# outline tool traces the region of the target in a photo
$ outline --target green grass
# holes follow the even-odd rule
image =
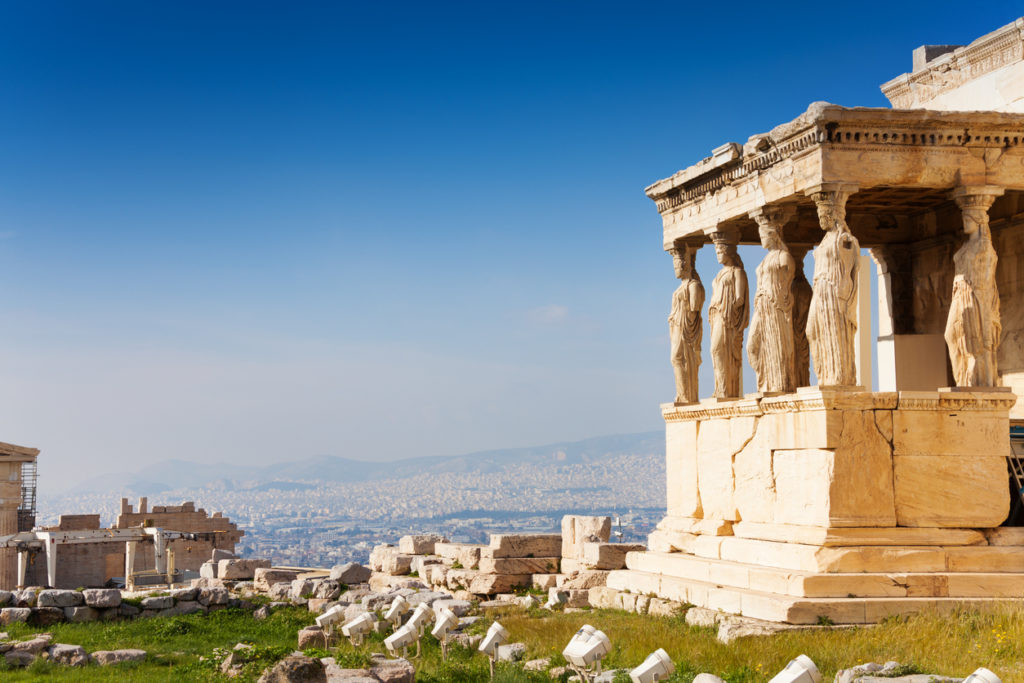
[[[1024,608],[997,604],[989,609],[940,614],[935,612],[891,619],[873,628],[781,633],[770,637],[745,638],[728,645],[717,642],[714,629],[689,627],[681,617],[648,617],[607,610],[563,614],[537,610],[505,609],[488,611],[488,616],[470,629],[481,634],[495,617],[510,631],[512,641],[527,644],[527,659],[550,657],[553,665],[565,664],[559,652],[584,622],[606,631],[614,645],[604,668],[632,668],[656,648],[663,647],[677,664],[672,683],[688,683],[701,671],[717,674],[730,683],[753,683],[767,680],[798,654],[808,654],[830,681],[837,670],[866,662],[896,660],[907,670],[963,677],[981,665],[991,669],[1007,683],[1024,682]],[[248,612],[233,610],[165,619],[157,618],[123,622],[56,625],[45,629],[18,624],[6,628],[14,638],[45,631],[53,634],[55,642],[79,644],[91,652],[99,649],[142,648],[150,654],[147,661],[133,665],[71,669],[38,662],[27,670],[0,670],[2,681],[74,681],[228,681],[218,670],[223,653],[239,642],[254,643],[259,658],[235,681],[254,681],[267,664],[295,649],[297,629],[313,623],[313,615],[301,608],[281,608],[265,621],[256,621]],[[414,660],[419,681],[430,683],[481,683],[488,680],[488,661],[479,653],[452,645],[448,662],[441,662],[440,646],[430,635],[424,635],[422,658]],[[332,653],[346,669],[366,666],[371,652],[383,652],[383,636],[375,635],[359,649],[343,641]],[[525,672],[517,666],[501,664],[495,679],[505,683],[548,683],[548,674]],[[325,651],[310,651],[311,656],[325,656]]]

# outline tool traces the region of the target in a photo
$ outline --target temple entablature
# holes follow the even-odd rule
[[[662,216],[666,249],[678,239],[731,227],[739,231],[741,244],[759,243],[756,223],[748,214],[771,204],[789,206],[798,213],[788,239],[794,243],[818,243],[820,236],[810,192],[817,186],[830,184],[855,185],[859,189],[849,197],[847,210],[852,231],[864,247],[911,242],[928,235],[928,228],[919,229],[914,220],[923,213],[951,211],[955,206],[948,193],[960,185],[996,185],[1012,193],[1024,191],[1024,114],[847,108],[826,103],[813,103],[803,115],[764,134],[754,135],[744,147],[735,142],[716,149],[712,156],[645,189]],[[953,225],[941,221],[941,232],[954,233]]]

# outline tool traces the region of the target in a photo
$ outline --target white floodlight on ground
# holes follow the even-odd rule
[[[458,617],[448,608],[442,607],[435,612],[435,626],[431,633],[440,643],[442,652],[442,660],[446,662],[447,656],[448,634],[450,630],[456,627],[458,623]]]
[[[671,675],[674,671],[674,664],[663,648],[660,648],[647,657],[642,664],[631,671],[630,676],[632,683],[654,683],[664,679]]]
[[[363,613],[343,625],[342,630],[343,635],[349,638],[353,645],[357,646],[361,645],[365,634],[372,630],[374,623],[374,619],[372,615],[368,613]]]
[[[509,636],[508,631],[497,621],[490,626],[478,649],[489,657],[491,679],[494,675],[494,665],[497,658],[498,647],[508,641]]]
[[[544,606],[544,608],[551,609],[559,605],[563,605],[568,601],[568,596],[566,592],[559,589],[559,588],[554,587],[549,589],[548,599]]]
[[[412,615],[407,623],[417,629],[418,633],[422,636],[424,626],[430,618],[432,614],[431,608],[425,603],[420,603],[413,612]]]
[[[789,662],[782,672],[773,677],[769,683],[822,683],[822,677],[816,666],[810,658],[802,654]]]
[[[327,633],[331,634],[335,624],[344,619],[345,612],[343,606],[336,605],[319,616],[315,620],[316,624]]]
[[[573,637],[563,651],[563,655],[573,669],[583,681],[588,681],[601,672],[601,665],[603,658],[611,651],[611,643],[607,636],[601,631],[595,629],[591,626],[585,624]]]
[[[385,615],[385,620],[393,624],[394,628],[397,629],[401,622],[402,616],[409,610],[409,605],[407,601],[403,596],[400,595],[395,597]]]
[[[404,656],[408,647],[414,643],[419,643],[419,634],[416,628],[407,624],[397,629],[393,634],[385,639],[384,643],[387,650],[397,657],[400,650]]]
[[[1002,680],[994,673],[986,668],[982,667],[976,670],[963,681],[963,683],[1002,683]]]

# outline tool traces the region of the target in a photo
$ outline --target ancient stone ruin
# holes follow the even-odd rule
[[[672,599],[743,616],[799,624],[819,622],[865,623],[930,606],[943,608],[995,598],[1024,598],[1024,527],[1004,527],[1014,495],[1007,467],[1011,423],[1024,419],[1024,304],[1018,270],[1024,243],[1024,19],[969,44],[915,51],[914,70],[882,86],[895,109],[849,108],[818,102],[797,118],[744,142],[723,144],[700,162],[646,188],[663,221],[664,248],[673,255],[681,285],[672,299],[670,326],[677,401],[662,406],[667,442],[667,515],[650,538],[649,550],[626,555],[628,569],[610,572],[608,589]],[[715,398],[697,400],[702,288],[692,266],[694,252],[712,242],[722,268],[714,278],[708,311]],[[869,284],[872,259],[877,267],[879,299],[878,392],[872,390]],[[735,249],[738,244],[762,245],[753,310],[747,311],[747,284]],[[746,351],[757,376],[756,393],[743,393],[740,371],[742,334],[750,322]],[[802,278],[803,255],[814,249],[813,285]],[[818,383],[809,387],[811,365]]]

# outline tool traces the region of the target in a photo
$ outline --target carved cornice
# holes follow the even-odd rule
[[[699,403],[685,405],[663,404],[662,409],[663,416],[666,422],[674,422],[704,420],[715,418],[731,418],[736,417],[759,416],[763,414],[757,399],[740,399],[725,401],[719,401],[715,399],[708,399]]]
[[[696,204],[725,187],[739,184],[745,179],[767,171],[776,172],[776,167],[805,153],[812,148],[824,147],[860,151],[927,149],[931,153],[942,151],[963,156],[966,148],[1007,148],[1024,147],[1024,115],[990,112],[942,112],[923,110],[897,110],[877,108],[847,108],[825,103],[815,103],[801,116],[758,138],[765,144],[749,144],[741,156],[710,157],[646,188],[646,194],[655,202],[659,212],[665,214],[687,204]]]
[[[918,106],[973,79],[1015,62],[1024,60],[1024,18],[981,37],[968,45],[936,58],[917,71],[902,75],[882,85],[882,91],[895,108],[908,108]]]
[[[926,411],[991,412],[1008,412],[1017,401],[1016,395],[1008,391],[993,392],[977,391],[948,391],[928,392],[900,391],[897,409],[911,411]]]

